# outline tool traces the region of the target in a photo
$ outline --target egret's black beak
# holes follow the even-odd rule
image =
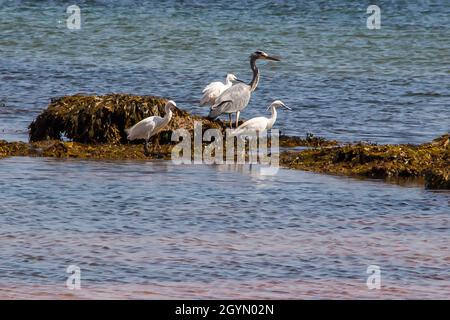
[[[281,61],[279,58],[271,56],[266,56],[265,58],[266,60],[277,61]]]
[[[239,82],[244,83],[244,81],[239,79],[235,79],[235,80],[232,81],[235,82]]]
[[[283,105],[284,108],[291,111],[293,110],[289,107],[285,105]]]

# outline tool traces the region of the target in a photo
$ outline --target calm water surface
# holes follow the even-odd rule
[[[215,166],[177,166],[167,162],[107,162],[20,158],[1,159],[0,234],[0,296],[7,297],[158,298],[162,297],[185,298],[243,297],[248,298],[363,298],[444,298],[450,296],[450,197],[448,193],[429,192],[419,188],[385,184],[378,181],[361,181],[282,169],[276,176],[261,176],[255,168]],[[65,288],[66,268],[73,263],[82,269],[82,290],[74,294]],[[370,292],[366,286],[366,267],[373,264],[381,267],[383,291]]]
[[[427,191],[415,186],[403,186],[283,170],[275,176],[261,176],[254,167],[175,166],[168,162],[118,162],[76,161],[28,158],[0,159],[0,298],[379,298],[448,298],[450,294],[450,194]],[[262,80],[242,118],[264,115],[267,104],[279,98],[295,109],[292,113],[280,112],[277,125],[284,133],[302,135],[308,132],[343,141],[368,140],[380,143],[422,143],[450,130],[450,90],[449,1],[378,1],[382,11],[382,29],[366,30],[367,4],[360,1],[312,1],[308,3],[247,1],[229,1],[219,4],[196,1],[78,1],[82,15],[82,30],[74,32],[65,28],[66,1],[0,1],[0,140],[27,140],[27,126],[47,105],[51,97],[81,92],[100,94],[115,92],[162,95],[174,99],[180,107],[204,115],[208,110],[196,107],[203,86],[232,72],[247,81],[251,78],[247,56],[257,48],[283,57],[282,63],[261,63]],[[82,290],[73,293],[65,288],[66,268],[73,263],[82,269]],[[373,264],[382,267],[382,291],[366,290],[367,266]]]

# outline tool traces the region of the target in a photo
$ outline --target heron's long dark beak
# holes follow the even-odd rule
[[[285,105],[283,105],[284,108],[291,111],[293,110],[289,107]]]
[[[239,79],[235,79],[234,81],[233,79],[233,82],[237,82],[246,83],[244,81]]]
[[[265,58],[266,60],[277,61],[281,61],[279,58],[271,56],[266,56]]]

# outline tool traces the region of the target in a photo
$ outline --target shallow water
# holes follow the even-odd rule
[[[61,160],[34,158],[11,158],[1,160],[0,226],[2,231],[0,237],[0,296],[8,298],[18,297],[37,298],[226,298],[444,298],[450,295],[450,194],[386,184],[378,181],[364,181],[281,169],[276,176],[261,176],[257,168],[191,165],[179,166],[164,161],[146,162],[116,162]],[[66,268],[72,264],[81,267],[82,289],[74,292],[65,288]],[[382,272],[382,291],[369,291],[366,286],[368,265],[379,265]]]
[[[414,1],[400,2],[380,1],[382,25],[381,30],[367,30],[366,25],[366,5],[358,1],[348,2],[316,1],[296,3],[289,1],[273,1],[271,5],[260,1],[227,1],[220,4],[196,1],[77,1],[82,13],[82,29],[74,32],[66,28],[66,1],[12,1],[0,0],[0,84],[0,138],[11,140],[27,140],[26,127],[48,103],[51,97],[81,92],[100,94],[115,92],[162,95],[173,98],[180,107],[205,115],[208,110],[196,107],[202,88],[211,81],[222,80],[229,71],[247,82],[251,77],[247,56],[257,48],[282,57],[282,63],[260,63],[262,75],[259,87],[242,117],[247,118],[267,114],[266,108],[274,99],[281,99],[296,110],[291,113],[280,112],[277,126],[286,133],[303,135],[308,132],[343,141],[368,140],[380,143],[418,143],[427,141],[449,130],[450,116],[450,48],[449,44],[450,24],[445,23],[450,15],[448,1]]]

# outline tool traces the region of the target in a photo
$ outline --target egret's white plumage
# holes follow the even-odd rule
[[[171,108],[176,107],[176,103],[170,99],[165,106],[165,113],[164,117],[156,116],[147,117],[130,128],[125,130],[127,134],[127,139],[130,140],[145,139],[144,151],[147,156],[148,152],[148,142],[150,138],[158,133],[168,125],[173,115]],[[157,143],[159,147],[159,142],[157,139]]]
[[[232,86],[232,81],[236,81],[237,79],[235,75],[231,74],[227,74],[226,78],[225,83],[223,83],[219,81],[210,83],[210,84],[205,87],[202,91],[203,95],[200,102],[200,106],[208,105],[212,105],[214,104],[216,99],[226,90]]]
[[[272,129],[277,117],[277,113],[276,108],[281,107],[292,110],[284,104],[281,100],[276,100],[269,106],[267,110],[271,109],[271,118],[263,117],[256,117],[249,120],[240,125],[237,129],[233,131],[233,135],[238,135],[243,133],[247,131],[261,131],[268,130]]]

